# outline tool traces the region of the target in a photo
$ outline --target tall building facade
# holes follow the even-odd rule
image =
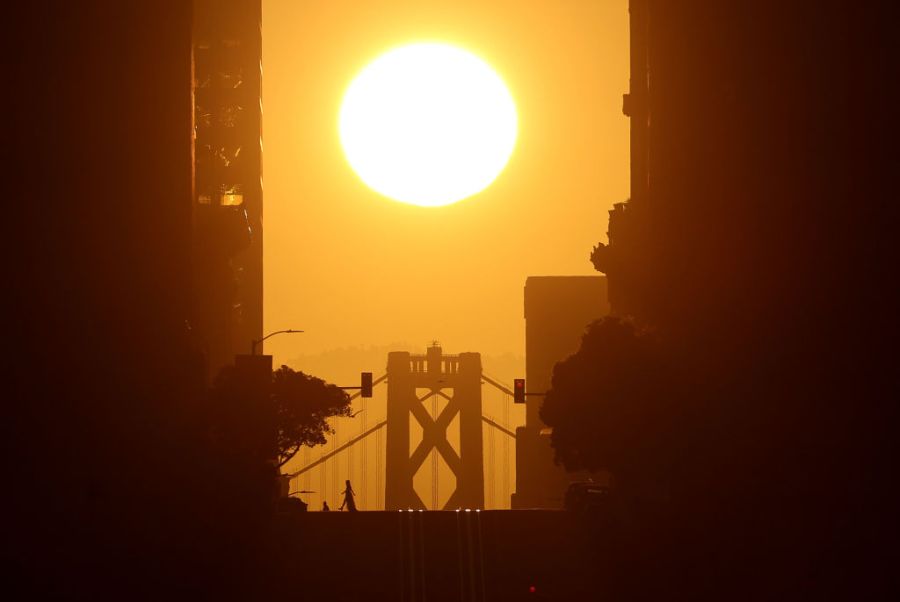
[[[207,360],[208,375],[212,378],[239,353],[249,353],[252,342],[262,337],[262,87],[261,0],[195,0],[193,33],[194,105],[194,295],[193,322]]]
[[[874,541],[861,542],[860,533],[878,533],[893,508],[885,502],[887,461],[895,436],[885,426],[895,405],[883,403],[895,386],[894,354],[882,351],[896,339],[896,263],[888,260],[897,220],[895,198],[896,96],[889,82],[896,69],[896,53],[887,4],[838,1],[810,4],[765,0],[722,2],[714,0],[630,0],[631,84],[623,107],[631,122],[631,198],[610,211],[608,244],[597,245],[592,256],[595,267],[608,276],[613,311],[650,328],[691,393],[667,456],[681,455],[651,481],[669,480],[666,506],[679,507],[680,530],[705,534],[697,549],[728,551],[712,559],[687,556],[678,560],[718,580],[696,584],[706,597],[742,581],[766,593],[744,593],[751,598],[778,592],[780,597],[867,597],[860,591],[883,581],[891,570],[873,559]],[[710,486],[717,492],[712,505],[705,496]],[[743,568],[752,564],[755,576],[747,580]],[[862,499],[866,510],[849,511]]]
[[[175,543],[195,525],[200,475],[181,480],[178,467],[192,466],[192,438],[184,432],[185,417],[202,394],[190,342],[192,222],[191,2],[173,0],[87,1],[74,3],[8,5],[16,23],[3,36],[11,52],[9,114],[4,160],[17,203],[5,239],[15,241],[15,260],[8,265],[7,336],[17,342],[17,361],[7,381],[7,483],[6,505],[17,518],[4,538],[15,555],[3,555],[13,590],[29,591],[34,598],[62,598],[80,593],[98,598],[113,597],[140,582],[147,598],[150,590],[172,591],[164,569],[151,584],[138,575],[164,557],[170,566],[188,562]],[[185,514],[165,513],[162,508],[177,508]]]
[[[561,508],[564,489],[569,482],[587,476],[569,474],[554,462],[554,453],[539,414],[543,398],[542,394],[550,389],[555,364],[578,351],[583,334],[590,323],[609,314],[606,278],[597,276],[543,276],[527,278],[524,291],[524,315],[526,322],[526,389],[531,395],[526,398],[526,425],[516,430],[516,490],[511,499],[511,508]]]

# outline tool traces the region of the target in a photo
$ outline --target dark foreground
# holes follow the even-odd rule
[[[285,573],[281,577],[285,599],[372,600],[420,601],[542,600],[597,600],[604,581],[608,582],[610,540],[604,537],[602,521],[563,511],[525,511],[485,511],[310,513],[293,516],[280,534]]]

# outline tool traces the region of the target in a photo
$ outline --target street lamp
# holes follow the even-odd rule
[[[256,351],[257,345],[261,343],[269,338],[279,334],[287,334],[302,333],[305,331],[301,330],[287,329],[273,332],[269,334],[258,340],[253,340],[251,347],[251,355],[256,355]]]

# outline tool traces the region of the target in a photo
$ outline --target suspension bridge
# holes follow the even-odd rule
[[[500,507],[506,507],[510,490],[509,446],[516,438],[509,424],[510,387],[484,373],[478,352],[446,356],[436,342],[423,354],[389,352],[386,373],[373,380],[373,388],[386,383],[387,393],[385,417],[370,426],[367,421],[370,400],[361,399],[359,432],[340,444],[334,436],[326,452],[314,460],[308,447],[301,455],[302,467],[289,473],[292,491],[310,493],[313,475],[318,471],[320,498],[338,500],[339,474],[350,476],[357,467],[363,483],[356,485],[362,509],[413,510]],[[501,419],[483,413],[482,386],[490,387],[504,394]],[[422,500],[423,473],[431,475],[431,495],[428,505]],[[367,500],[370,475],[375,477],[375,500]],[[374,471],[369,470],[368,457],[373,442],[375,453]],[[494,499],[498,481],[505,500]],[[453,483],[451,491],[441,491],[441,481]],[[497,436],[502,457],[497,458]],[[354,464],[354,452],[360,452],[359,460]],[[350,400],[358,399],[362,392],[356,392]],[[423,468],[430,459],[430,470]],[[495,478],[499,464],[500,479]]]

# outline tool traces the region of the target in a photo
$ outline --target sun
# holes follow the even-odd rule
[[[391,50],[367,65],[351,83],[344,96],[339,115],[339,133],[342,146],[349,164],[366,185],[382,195],[401,202],[430,207],[447,205],[474,195],[489,186],[504,169],[514,149],[518,128],[518,118],[514,101],[504,82],[487,63],[469,52],[444,43],[415,43]]]

